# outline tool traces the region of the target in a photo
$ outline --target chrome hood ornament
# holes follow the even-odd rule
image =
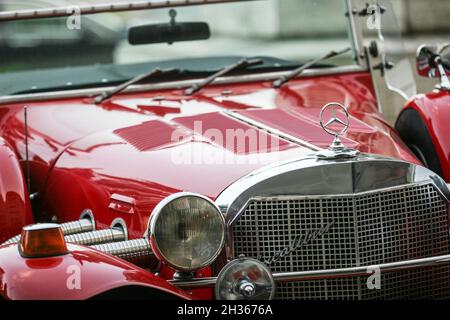
[[[349,120],[350,118],[346,107],[339,103],[333,102],[323,106],[320,115],[320,124],[324,131],[330,135],[334,136],[334,140],[328,149],[317,152],[317,157],[321,159],[353,158],[359,154],[359,151],[345,147],[339,138],[349,129]]]

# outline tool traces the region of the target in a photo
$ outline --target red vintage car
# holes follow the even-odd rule
[[[0,79],[0,266],[0,299],[78,299],[107,298],[264,300],[269,299],[450,299],[449,205],[450,147],[446,122],[450,108],[448,78],[449,56],[446,50],[427,46],[420,49],[419,70],[428,76],[440,75],[441,87],[426,95],[415,95],[405,60],[390,55],[387,34],[369,28],[380,14],[382,24],[394,18],[391,6],[369,5],[360,0],[334,1],[321,8],[318,1],[294,2],[272,0],[256,1],[210,0],[146,1],[0,11],[0,24],[14,23],[33,32],[33,23],[55,22],[54,27],[77,33],[85,15],[103,22],[121,20],[125,35],[115,47],[113,64],[98,64],[86,45],[73,52],[73,63],[61,62],[56,51],[49,58],[9,65],[2,59]],[[382,116],[382,108],[373,76],[382,71],[390,89],[410,98],[394,130]],[[381,37],[369,45],[364,40],[367,33]],[[307,34],[325,38],[320,42],[308,40]],[[272,14],[285,14],[281,20]]]

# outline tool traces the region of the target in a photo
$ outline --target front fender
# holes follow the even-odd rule
[[[139,299],[193,299],[190,295],[170,284],[165,280],[126,261],[83,246],[68,244],[69,253],[64,255],[52,257],[27,259],[20,256],[17,245],[0,246],[0,295],[5,299],[32,300],[80,300],[101,297],[113,298],[115,293],[119,292],[121,288],[137,288],[141,290],[122,290],[130,294],[138,294],[140,295],[126,298]]]
[[[400,119],[406,110],[415,110],[421,116],[429,134],[441,166],[442,174],[443,178],[448,182],[450,182],[450,130],[449,122],[450,116],[450,92],[434,90],[433,92],[416,96],[410,100],[400,114],[398,119]]]
[[[8,143],[4,139],[0,138],[0,244],[13,236],[21,232],[23,226],[32,223],[32,219],[31,208],[25,181],[19,162],[16,155]]]

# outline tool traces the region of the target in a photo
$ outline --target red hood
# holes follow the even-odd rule
[[[184,97],[179,90],[120,96],[98,107],[89,100],[72,100],[31,104],[29,108],[30,150],[34,166],[43,168],[36,170],[36,186],[43,188],[49,168],[55,163],[46,190],[48,214],[66,212],[68,220],[77,218],[83,209],[90,208],[99,215],[110,217],[103,222],[107,224],[118,214],[123,214],[137,234],[144,230],[150,211],[162,198],[179,190],[201,193],[214,199],[228,186],[245,175],[267,164],[312,153],[314,148],[304,146],[310,144],[324,149],[333,141],[319,126],[319,113],[324,104],[334,101],[347,105],[351,116],[349,132],[342,138],[344,144],[364,152],[380,154],[413,162],[417,162],[394,132],[378,115],[369,73],[354,74],[297,80],[279,90],[272,89],[269,83],[242,84],[208,88],[195,97]],[[3,134],[23,157],[23,115],[16,110],[11,117],[1,117],[4,124]],[[230,110],[305,142],[303,145],[272,136],[227,114]],[[250,129],[250,134],[255,134],[257,143],[238,147],[226,139],[228,133],[245,132]]]

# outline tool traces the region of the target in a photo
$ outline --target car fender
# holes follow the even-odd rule
[[[144,299],[193,299],[185,292],[152,273],[116,257],[83,246],[68,244],[69,253],[63,255],[43,258],[24,258],[19,254],[18,245],[10,245],[0,246],[0,295],[3,299],[26,300],[80,300],[105,297],[109,299],[113,298]]]
[[[447,182],[450,182],[450,127],[448,124],[448,119],[450,119],[450,92],[434,90],[436,91],[425,94],[418,95],[409,100],[397,119],[396,127],[397,129],[400,120],[407,110],[415,110],[421,117],[427,129],[440,163],[443,177]]]
[[[30,203],[27,189],[25,181],[19,161],[16,155],[11,147],[4,139],[0,138],[0,243],[2,243],[11,237],[21,232],[22,227],[33,222]]]

